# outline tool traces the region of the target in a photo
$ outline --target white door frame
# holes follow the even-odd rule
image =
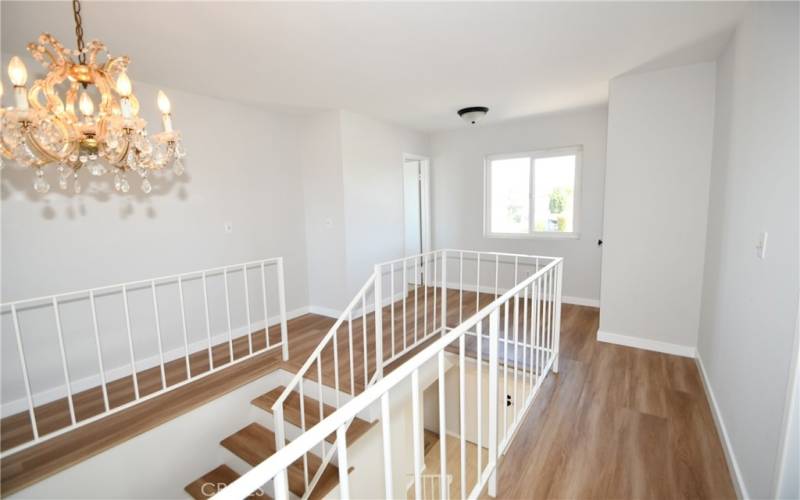
[[[420,181],[421,183],[420,190],[422,249],[423,253],[431,251],[430,196],[430,157],[414,154],[404,153],[402,159],[402,165],[409,161],[420,161]],[[407,247],[404,244],[404,252]]]

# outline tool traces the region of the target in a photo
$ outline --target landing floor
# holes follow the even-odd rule
[[[559,374],[549,376],[499,466],[497,498],[535,499],[552,498],[595,499],[688,498],[736,498],[734,488],[697,366],[692,359],[597,342],[598,309],[563,305]]]

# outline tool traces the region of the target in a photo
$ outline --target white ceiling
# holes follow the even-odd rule
[[[131,78],[271,108],[345,108],[422,130],[437,130],[464,126],[455,113],[460,107],[480,105],[491,107],[487,122],[603,103],[607,100],[608,80],[620,74],[667,61],[712,58],[740,16],[745,4],[712,2],[608,3],[243,3],[217,2],[85,2],[82,9],[86,39],[101,38],[113,53],[132,56]],[[2,51],[17,54],[42,31],[51,32],[72,48],[75,44],[70,2],[2,2]]]

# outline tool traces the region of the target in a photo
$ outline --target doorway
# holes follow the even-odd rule
[[[426,157],[404,153],[403,160],[403,166],[404,220],[404,256],[411,256],[430,251],[430,192],[429,188],[430,170],[430,160]]]

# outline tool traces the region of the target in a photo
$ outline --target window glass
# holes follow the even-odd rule
[[[490,164],[491,205],[490,209],[491,217],[491,233],[529,233],[530,203],[530,157],[492,160]]]
[[[574,232],[574,196],[576,155],[570,155],[560,156],[541,158],[536,158],[534,162],[534,232]]]

